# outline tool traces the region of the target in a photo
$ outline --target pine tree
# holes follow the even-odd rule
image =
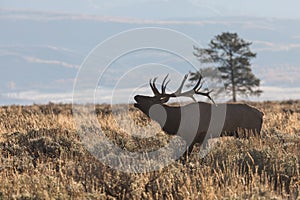
[[[250,48],[251,42],[247,42],[240,38],[237,33],[232,33],[226,32],[216,36],[210,41],[208,48],[202,48],[194,47],[194,54],[202,63],[209,64],[214,64],[220,72],[223,80],[226,91],[231,93],[233,102],[236,102],[237,98],[237,95],[259,95],[263,92],[257,88],[260,86],[260,80],[252,73],[250,61],[251,59],[256,57],[255,53],[251,52]]]

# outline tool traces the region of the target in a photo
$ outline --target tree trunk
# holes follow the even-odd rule
[[[232,84],[232,101],[235,102],[236,102],[236,93],[235,84]]]
[[[230,61],[231,76],[232,90],[232,101],[235,102],[236,102],[236,88],[235,79],[234,81],[235,77],[234,70],[234,65],[232,57],[233,57],[232,51],[229,51]]]

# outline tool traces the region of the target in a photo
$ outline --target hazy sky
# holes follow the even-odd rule
[[[223,0],[0,0],[0,25],[1,29],[0,46],[0,105],[7,104],[23,104],[55,102],[72,102],[73,88],[78,70],[89,52],[97,45],[113,35],[135,28],[154,27],[166,28],[181,32],[205,46],[213,36],[225,31],[236,32],[243,38],[254,43],[251,48],[259,54],[253,62],[253,72],[262,80],[261,85],[264,92],[260,98],[255,100],[269,100],[300,99],[300,11],[300,1],[292,0],[281,1],[273,0],[253,1],[231,0],[227,1]],[[107,73],[107,79],[103,78],[99,85],[101,98],[98,102],[109,102],[111,98],[111,91],[114,86],[112,79],[127,74],[123,72],[141,63],[152,63],[154,59],[150,56],[163,60],[162,64],[180,68],[186,73],[190,70],[182,66],[182,63],[173,58],[167,58],[159,54],[150,53],[149,59],[142,58],[138,55],[129,56],[115,65]],[[136,79],[146,84],[142,89],[142,94],[149,94],[148,80],[157,74],[141,73],[145,76],[128,76],[117,93],[124,96],[117,98],[123,101],[128,99],[128,94],[132,94],[138,86]],[[192,44],[188,52],[194,60]],[[173,79],[169,86],[175,86],[177,82]],[[162,72],[158,75],[167,74],[167,72]],[[129,42],[135,42],[136,38]]]
[[[275,18],[300,18],[300,14],[299,9],[300,5],[300,1],[296,0],[262,0],[244,1],[240,0],[170,0],[91,0],[11,0],[1,0],[0,5],[1,8],[17,9],[27,9],[45,11],[53,11],[77,13],[88,14],[96,14],[110,16],[116,16],[133,18],[154,19],[184,18],[203,17],[226,16],[249,16]]]

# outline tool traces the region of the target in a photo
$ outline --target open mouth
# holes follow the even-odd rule
[[[134,97],[134,99],[136,102],[135,104],[134,102],[134,107],[138,108],[139,106],[140,105],[138,99],[139,101],[139,96],[138,95]]]

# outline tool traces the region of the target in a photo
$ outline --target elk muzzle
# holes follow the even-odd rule
[[[134,99],[136,102],[135,104],[134,102],[134,107],[139,108],[139,106],[142,101],[142,96],[140,95],[136,95],[134,98]]]

